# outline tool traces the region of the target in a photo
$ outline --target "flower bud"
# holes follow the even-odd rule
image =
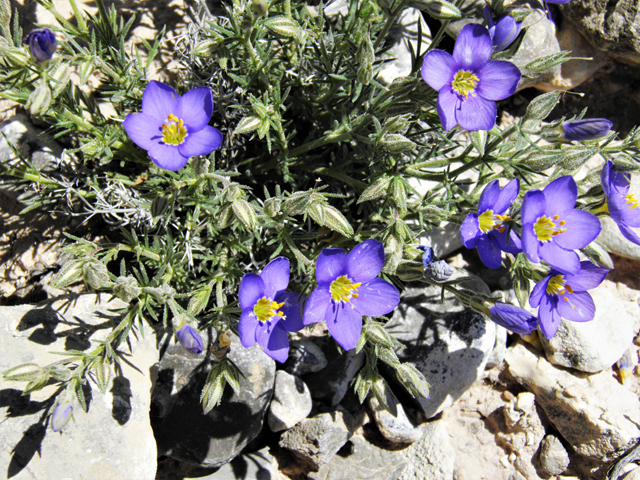
[[[282,200],[276,197],[268,198],[264,203],[264,210],[265,214],[272,218],[276,217],[280,212],[282,204]]]
[[[537,328],[537,318],[526,310],[520,307],[509,304],[501,303],[497,303],[489,308],[490,316],[491,320],[497,324],[502,326],[508,330],[519,334],[526,335]]]
[[[55,36],[52,31],[47,28],[39,28],[32,31],[25,40],[25,42],[29,47],[30,52],[34,60],[39,63],[47,62],[51,59],[57,47],[57,42]]]
[[[264,16],[268,11],[269,7],[269,3],[264,0],[251,0],[249,7],[252,12],[253,13],[258,16]]]
[[[203,352],[203,341],[198,331],[189,325],[185,324],[176,332],[176,336],[178,340],[182,347],[191,353],[198,355]]]
[[[54,432],[59,432],[68,422],[71,417],[72,411],[72,405],[66,401],[57,405],[51,417],[51,426]]]
[[[563,136],[566,140],[573,141],[579,141],[596,139],[605,136],[610,131],[613,126],[613,123],[607,119],[601,118],[597,118],[593,119],[585,119],[572,122],[568,122],[563,125]]]
[[[98,290],[113,285],[109,277],[109,273],[106,266],[101,262],[97,260],[93,260],[83,264],[83,278],[86,285],[91,289]]]

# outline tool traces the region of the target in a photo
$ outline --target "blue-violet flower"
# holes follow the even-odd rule
[[[51,417],[51,426],[54,432],[59,432],[68,422],[71,417],[72,411],[72,405],[68,402],[65,401],[57,405]]]
[[[147,151],[150,157],[156,165],[162,168],[175,171],[186,165],[189,157],[209,154],[222,144],[222,133],[217,129],[208,125],[213,111],[213,101],[210,87],[196,87],[180,97],[172,87],[157,81],[150,81],[142,95],[142,113],[131,113],[124,119],[123,126],[133,142]]]
[[[633,243],[640,245],[640,237],[631,229],[640,227],[640,209],[638,209],[638,201],[633,194],[629,193],[631,177],[629,173],[625,173],[615,170],[613,162],[607,161],[604,166],[601,175],[601,181],[603,189],[607,198],[607,205],[609,214],[616,223],[620,231],[625,238]]]
[[[538,321],[535,316],[523,308],[513,305],[499,302],[489,308],[490,315],[490,319],[495,323],[502,326],[512,332],[527,335],[537,328]]]
[[[523,227],[522,236],[523,249],[528,259],[533,262],[539,262],[542,258],[552,267],[564,273],[577,273],[580,269],[580,261],[575,249],[583,248],[596,238],[600,232],[601,228],[600,222],[596,216],[583,210],[575,209],[577,194],[577,186],[572,176],[563,176],[553,181],[542,190],[531,190],[525,194],[521,210]]]
[[[519,193],[519,179],[513,179],[501,190],[497,179],[492,181],[484,188],[479,200],[478,212],[469,214],[463,221],[460,231],[461,240],[465,246],[470,249],[476,248],[481,259],[486,266],[493,269],[501,267],[501,251],[516,254],[522,252],[522,242],[515,232],[504,223],[512,219],[506,213]]]
[[[493,46],[495,52],[499,52],[505,50],[518,36],[521,30],[521,22],[517,22],[511,15],[505,15],[501,17],[494,23],[489,5],[487,3],[483,11],[483,15],[487,23]]]
[[[377,277],[384,264],[384,248],[381,242],[374,239],[370,239],[359,244],[348,254],[341,248],[328,248],[323,250],[318,257],[316,264],[316,279],[318,285],[311,294],[305,306],[303,319],[305,325],[325,320],[330,334],[346,350],[351,350],[356,346],[362,330],[364,316],[380,316],[391,312],[398,304],[400,299],[399,292],[394,285]]]
[[[238,327],[241,343],[245,348],[249,348],[257,342],[266,354],[278,362],[284,363],[288,357],[289,345],[287,332],[297,331],[303,328],[301,309],[301,298],[297,293],[285,292],[289,282],[290,266],[289,260],[284,257],[277,257],[266,266],[259,275],[254,273],[245,274],[241,280],[239,292],[239,300],[242,311]]]
[[[551,339],[557,331],[562,317],[563,319],[578,322],[585,322],[593,320],[595,313],[595,306],[592,298],[587,291],[596,287],[603,281],[609,271],[605,268],[596,266],[589,261],[581,261],[577,272],[573,274],[566,274],[554,269],[552,269],[547,277],[535,285],[528,301],[533,308],[538,307],[539,327],[547,339]]]
[[[200,335],[196,329],[185,323],[176,333],[177,338],[182,347],[193,354],[198,355],[203,352],[203,341]]]
[[[512,63],[505,61],[490,61],[493,50],[492,40],[487,28],[478,24],[468,24],[463,27],[456,41],[453,55],[439,49],[431,50],[425,55],[421,73],[425,82],[438,92],[437,110],[444,129],[449,130],[458,124],[467,131],[490,130],[495,126],[497,113],[496,101],[504,99],[515,93],[521,76],[519,69]]]
[[[596,139],[604,136],[613,128],[613,123],[607,119],[603,118],[595,118],[591,119],[586,119],[564,123],[562,127],[563,131],[563,139],[570,141],[579,141]]]
[[[47,62],[52,58],[57,46],[57,42],[54,34],[49,28],[39,28],[31,31],[25,40],[25,41],[34,60],[39,63]]]

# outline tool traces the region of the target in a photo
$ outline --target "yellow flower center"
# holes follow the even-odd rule
[[[170,145],[179,145],[183,143],[188,134],[187,130],[182,119],[177,118],[174,114],[168,114],[167,120],[162,124],[163,143]]]
[[[479,227],[482,232],[486,233],[494,229],[498,229],[501,233],[505,231],[506,227],[503,222],[511,220],[511,217],[507,216],[499,215],[494,215],[492,210],[487,210],[478,217]]]
[[[564,226],[566,222],[562,220],[558,222],[560,216],[556,215],[551,218],[544,216],[539,217],[534,225],[534,232],[540,241],[545,242],[551,240],[553,236],[559,235],[567,230]],[[556,228],[556,223],[557,221],[558,228]]]
[[[264,322],[270,320],[274,317],[284,317],[283,311],[278,311],[284,304],[284,302],[280,303],[277,303],[268,298],[264,297],[259,299],[254,306],[253,311],[256,316],[260,322]]]
[[[629,194],[625,195],[626,203],[629,204],[629,208],[632,209],[638,208],[638,200],[636,199],[634,194]]]
[[[469,71],[463,70],[459,70],[455,75],[453,80],[451,84],[452,88],[456,91],[458,95],[463,95],[466,99],[470,93],[475,96],[474,90],[479,79],[475,74]]]
[[[571,286],[566,283],[563,275],[557,275],[549,279],[547,286],[546,293],[550,295],[563,295],[563,299],[569,302],[572,308],[575,308],[575,306],[571,304],[568,297],[563,294],[568,293],[572,293],[574,292]]]
[[[348,277],[343,275],[335,279],[331,284],[330,289],[332,300],[337,301],[343,301],[347,302],[351,300],[351,298],[356,298],[359,296],[356,292],[361,283],[355,283],[351,281]]]

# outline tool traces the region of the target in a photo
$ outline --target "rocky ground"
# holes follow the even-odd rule
[[[414,401],[386,374],[391,386],[386,393],[391,413],[371,397],[361,406],[349,384],[363,363],[362,355],[338,356],[334,343],[323,338],[320,325],[292,340],[291,358],[284,366],[276,364],[257,347],[243,349],[234,337],[229,353],[244,375],[239,393],[226,392],[222,405],[204,416],[198,397],[211,364],[184,352],[160,331],[146,330],[122,349],[127,361],[102,394],[94,385],[86,390],[90,413],[74,410],[74,420],[58,435],[47,428],[47,412],[57,392],[54,385],[27,396],[20,395],[24,384],[0,380],[0,475],[17,479],[83,478],[100,479],[127,478],[169,480],[200,478],[215,480],[242,479],[423,480],[604,479],[612,467],[610,478],[640,479],[633,449],[640,438],[640,383],[637,371],[640,319],[639,248],[621,239],[616,226],[605,223],[600,240],[612,251],[616,268],[593,293],[597,308],[595,321],[583,324],[564,322],[554,340],[513,335],[461,306],[434,287],[409,286],[388,327],[403,344],[397,355],[422,371],[431,385],[430,400]],[[49,352],[86,349],[118,321],[121,302],[84,291],[59,292],[47,286],[52,274],[66,259],[60,253],[63,230],[84,237],[93,231],[77,217],[36,210],[19,216],[24,196],[33,194],[8,178],[0,178],[0,372],[20,363],[48,364],[60,358]],[[559,29],[543,15],[537,15],[522,48],[520,62],[565,48],[595,60],[573,62],[527,82],[524,89],[502,105],[504,122],[521,115],[535,93],[533,89],[572,88],[587,95],[566,94],[553,115],[574,115],[589,105],[589,116],[608,116],[622,136],[640,121],[638,114],[638,53],[628,31],[614,26],[630,17],[624,5],[575,0],[560,11]],[[475,274],[473,287],[484,292],[502,290],[507,299],[514,298],[506,271],[484,269],[474,252],[463,250],[455,231],[446,228],[425,234],[421,240],[454,266]],[[0,131],[40,168],[49,168],[64,154],[60,145],[42,135],[13,104],[0,107]],[[185,27],[182,2],[118,2],[118,8],[140,13],[133,35],[151,39],[161,25],[169,25],[169,38],[157,71],[172,71],[171,42]],[[398,76],[406,67],[406,51],[400,42],[385,75]],[[25,21],[51,22],[33,2],[19,5]],[[0,136],[0,161],[9,161],[13,154]],[[624,354],[628,362],[624,369],[615,366]],[[416,27],[397,30],[398,39]],[[419,19],[417,12],[409,12],[406,21]],[[607,23],[598,15],[607,8]],[[451,34],[462,27],[452,23]]]

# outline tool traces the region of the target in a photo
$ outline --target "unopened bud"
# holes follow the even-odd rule
[[[203,342],[202,338],[196,329],[185,323],[176,333],[176,337],[183,348],[193,354],[198,355],[203,352]]]
[[[116,280],[113,290],[114,295],[122,300],[127,303],[136,298],[140,295],[141,290],[135,277],[131,276],[124,277],[120,275]]]
[[[86,285],[91,289],[98,290],[113,285],[109,277],[109,273],[105,265],[100,261],[93,259],[83,265],[83,278]]]
[[[59,432],[68,422],[71,417],[72,411],[72,406],[69,402],[64,402],[57,405],[51,417],[51,427],[54,432]]]
[[[39,28],[30,32],[30,34],[26,37],[25,42],[29,47],[30,52],[34,60],[39,63],[47,62],[51,59],[57,47],[57,42],[55,36],[51,30],[47,28]]]
[[[280,214],[282,203],[282,199],[275,197],[265,200],[263,209],[266,215],[273,218]]]

